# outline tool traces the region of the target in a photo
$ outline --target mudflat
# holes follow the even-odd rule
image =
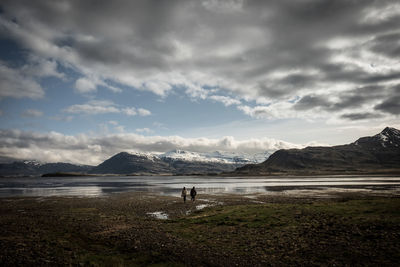
[[[400,262],[400,197],[395,195],[379,196],[375,195],[343,193],[327,197],[271,195],[263,194],[239,195],[200,195],[194,203],[189,200],[185,203],[178,197],[136,192],[115,194],[94,198],[40,197],[0,198],[0,266],[28,265],[35,266],[75,265],[88,266],[261,266],[325,265],[394,266]]]

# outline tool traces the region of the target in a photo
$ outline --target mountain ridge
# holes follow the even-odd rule
[[[274,153],[264,162],[257,164],[249,164],[238,168],[231,174],[244,175],[263,175],[286,174],[294,175],[325,174],[344,174],[377,173],[400,173],[400,131],[394,128],[386,127],[383,131],[373,136],[359,138],[354,142],[349,144],[327,147],[308,147],[301,149],[285,149],[279,150]]]
[[[93,174],[150,175],[164,174],[173,175],[207,174],[240,175],[312,175],[327,174],[400,173],[400,130],[393,128],[387,127],[376,135],[358,138],[355,142],[343,145],[331,146],[311,146],[300,149],[282,149],[275,152],[271,155],[269,151],[252,155],[243,153],[215,151],[207,153],[203,152],[194,152],[176,149],[159,154],[137,152],[133,153],[123,152],[118,153],[96,166],[78,165],[67,163],[41,163],[34,160],[26,161],[18,161],[11,163],[0,163],[0,176],[38,175],[49,173],[72,173]]]
[[[43,163],[33,160],[25,160],[21,161],[16,161],[9,163],[0,163],[0,176],[22,176],[41,175],[47,173],[69,172],[70,173],[85,173],[89,171],[94,166],[86,165],[82,165],[67,163],[60,162],[54,163]]]
[[[236,167],[241,166],[250,162],[255,162],[255,160],[248,159],[244,156],[237,153],[224,153],[218,152],[206,153],[202,153],[179,150],[172,150],[165,153],[157,155],[140,153],[135,153],[121,152],[111,157],[89,171],[89,173],[94,174],[169,174],[178,175],[201,174],[214,174],[224,172],[233,171]]]
[[[122,174],[126,175],[131,174],[135,175],[142,174],[146,175],[167,174],[177,175],[192,174],[204,174],[226,172],[232,171],[239,166],[251,163],[261,162],[271,154],[268,151],[251,155],[243,153],[215,151],[210,153],[201,153],[175,149],[161,154],[134,152],[135,153],[121,152],[116,154],[96,166],[82,165],[66,163],[42,163],[35,160],[21,160],[15,161],[9,160],[9,163],[0,163],[0,176],[26,176],[39,175],[53,173],[70,173],[68,172],[87,174]]]

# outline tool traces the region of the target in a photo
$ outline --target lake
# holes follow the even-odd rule
[[[166,195],[173,195],[180,196],[180,191],[184,185],[189,189],[194,185],[199,194],[216,194],[225,193],[248,194],[257,193],[274,194],[310,194],[323,196],[333,192],[378,192],[384,194],[391,194],[400,195],[400,177],[368,176],[334,176],[302,177],[239,177],[197,176],[94,176],[89,177],[45,177],[0,178],[0,197],[41,196],[39,197],[56,196],[94,197],[123,192],[148,192]]]

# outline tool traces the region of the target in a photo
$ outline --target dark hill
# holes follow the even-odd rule
[[[195,174],[218,173],[224,171],[233,171],[235,165],[226,163],[207,162],[184,160],[168,158],[162,158],[145,154],[131,154],[126,152],[122,152],[113,156],[99,165],[90,170],[90,173],[95,174],[173,174],[180,175]]]
[[[89,171],[92,167],[87,165],[78,165],[66,163],[47,163],[43,164],[35,161],[17,161],[10,163],[0,163],[0,176],[10,176],[41,175],[47,173],[67,172],[80,173],[85,173]]]
[[[400,131],[394,128],[387,127],[379,134],[369,137],[362,137],[355,142],[350,144],[330,147],[307,147],[303,149],[296,149],[278,150],[262,163],[258,164],[250,164],[236,169],[234,173],[244,175],[298,174],[344,174],[377,173],[400,173]]]
[[[146,155],[136,154],[130,154],[126,152],[122,152],[115,155],[92,169],[89,173],[100,174],[117,174],[150,173],[157,174],[166,173],[170,173],[171,171],[168,164],[159,159],[159,158]]]

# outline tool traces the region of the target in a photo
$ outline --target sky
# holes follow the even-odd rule
[[[0,158],[35,159],[45,162],[67,162],[95,165],[121,151],[162,153],[176,148],[198,152],[225,151],[253,154],[285,148],[299,148],[310,145],[334,145],[350,143],[362,136],[374,135],[387,126],[400,128],[400,3],[396,0],[301,0],[297,1],[281,0],[170,0],[166,1],[96,0],[0,0]]]

